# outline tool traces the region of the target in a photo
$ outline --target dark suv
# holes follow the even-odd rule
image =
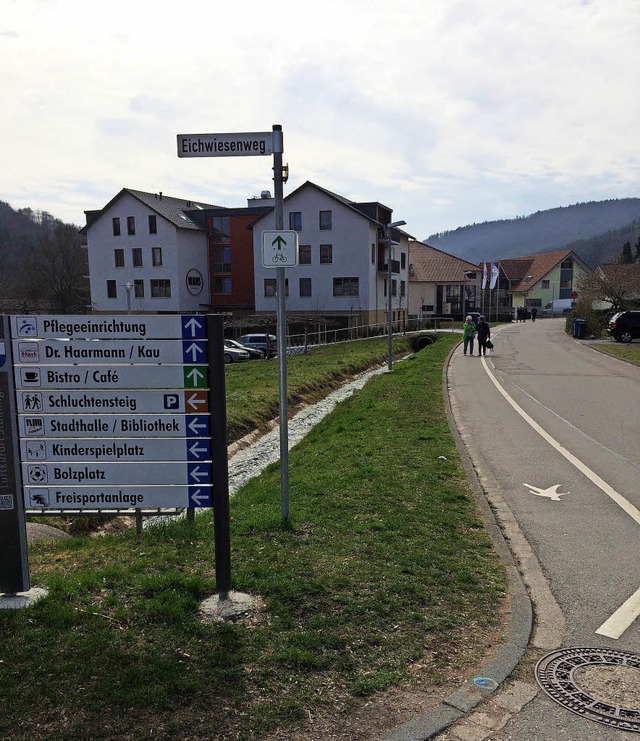
[[[640,338],[640,311],[632,311],[630,310],[617,313],[611,319],[607,327],[607,333],[611,335],[615,340],[628,343],[635,338]]]

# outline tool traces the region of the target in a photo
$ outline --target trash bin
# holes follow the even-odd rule
[[[577,339],[585,339],[586,335],[586,327],[587,323],[586,320],[578,319],[574,319],[573,324],[573,337]]]

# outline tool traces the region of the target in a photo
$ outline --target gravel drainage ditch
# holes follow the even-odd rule
[[[640,655],[608,649],[570,648],[553,652],[542,658],[536,665],[535,673],[537,682],[547,695],[567,709],[585,718],[625,731],[640,733]]]

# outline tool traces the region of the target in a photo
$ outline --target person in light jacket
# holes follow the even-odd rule
[[[491,334],[489,325],[483,316],[479,316],[478,323],[476,329],[477,330],[478,350],[478,356],[482,355],[486,355],[486,344],[488,339],[489,341]]]
[[[463,325],[463,342],[464,340],[463,354],[466,355],[469,347],[469,354],[473,355],[474,340],[476,329],[471,316],[467,316]]]

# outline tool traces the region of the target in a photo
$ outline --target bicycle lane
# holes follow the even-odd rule
[[[611,439],[594,437],[600,421],[583,416],[581,395],[593,393],[604,381],[612,385],[634,383],[624,374],[617,374],[614,360],[595,361],[552,324],[542,322],[535,325],[511,325],[495,332],[497,352],[492,358],[464,357],[460,349],[452,356],[448,374],[449,395],[456,424],[489,500],[516,556],[534,602],[536,621],[530,660],[562,646],[579,647],[606,647],[618,651],[634,651],[640,646],[638,623],[631,608],[621,617],[619,609],[633,597],[640,584],[638,551],[639,513],[635,504],[617,491],[637,477],[637,463],[620,455],[615,463],[627,462],[612,488],[606,480],[611,472]],[[576,738],[596,740],[610,738],[609,728],[574,714],[539,693],[533,705],[553,719],[553,729],[541,729],[535,714],[504,738]],[[617,612],[619,622],[602,633],[597,632]],[[605,424],[601,418],[600,424],[608,433],[621,423],[613,419]],[[530,665],[522,676],[525,682],[533,681]],[[602,417],[604,409],[596,409],[596,415]]]

